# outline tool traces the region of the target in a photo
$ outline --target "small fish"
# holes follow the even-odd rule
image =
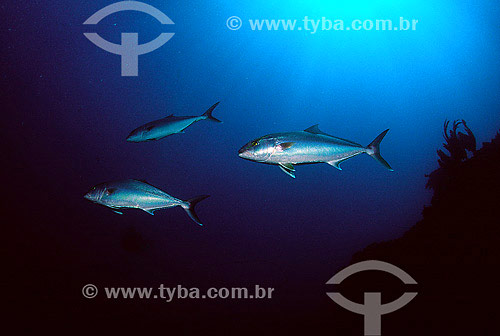
[[[129,142],[142,142],[162,139],[170,135],[180,133],[184,133],[183,131],[188,127],[194,123],[201,120],[208,120],[221,123],[221,121],[212,116],[212,112],[220,102],[217,102],[212,106],[203,114],[199,116],[178,116],[170,115],[162,119],[150,122],[133,130],[128,136],[126,140]]]
[[[288,175],[295,179],[295,171],[294,164],[327,163],[341,170],[340,163],[359,154],[365,153],[369,155],[389,170],[393,171],[389,164],[381,157],[379,146],[381,141],[389,130],[386,130],[378,136],[366,147],[351,141],[332,136],[323,132],[319,129],[318,125],[314,125],[303,131],[295,132],[289,132],[266,135],[248,143],[239,150],[239,156],[245,159],[258,162],[277,165]]]
[[[122,214],[119,209],[133,208],[140,209],[152,215],[155,210],[180,206],[186,211],[193,221],[200,225],[203,225],[194,210],[195,205],[210,196],[206,195],[198,196],[186,201],[173,197],[161,190],[153,186],[146,182],[132,179],[127,180],[103,183],[95,186],[83,197],[91,201],[108,207],[117,213]]]

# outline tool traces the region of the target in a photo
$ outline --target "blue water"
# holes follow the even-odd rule
[[[164,12],[176,23],[164,28],[154,19],[141,13],[118,13],[105,19],[94,29],[106,39],[118,43],[122,32],[138,32],[142,43],[149,41],[163,31],[176,33],[160,50],[139,57],[140,77],[120,77],[120,58],[99,49],[82,35],[90,29],[81,25],[89,16],[112,1],[33,1],[1,5],[9,18],[2,21],[2,100],[5,104],[3,133],[13,208],[21,217],[10,224],[19,228],[21,245],[51,260],[63,274],[68,267],[75,271],[74,283],[99,282],[189,284],[201,286],[257,283],[276,287],[279,299],[275,304],[292,301],[307,310],[316,298],[324,295],[323,284],[360,249],[373,242],[396,238],[414,224],[432,195],[424,189],[427,174],[437,167],[435,151],[442,142],[442,125],[445,119],[465,119],[480,143],[489,140],[499,128],[500,47],[499,5],[492,1],[318,1],[188,2],[184,1],[146,1]],[[364,144],[371,142],[382,130],[391,129],[381,145],[381,153],[396,171],[389,172],[365,154],[342,163],[342,172],[326,164],[298,166],[295,181],[275,167],[239,159],[236,151],[248,141],[273,132],[302,130],[317,123],[324,132]],[[195,225],[180,208],[159,211],[153,216],[134,210],[122,216],[82,199],[88,188],[97,183],[126,178],[144,179],[174,196],[185,199],[204,193],[212,196],[197,207],[205,226]],[[247,19],[301,19],[306,15],[312,18],[351,19],[418,18],[417,31],[391,32],[369,31],[361,32],[251,31]],[[183,133],[153,143],[125,143],[125,136],[138,125],[169,115],[199,115],[217,101],[222,101],[213,114],[224,123],[198,122]],[[122,235],[132,227],[147,243],[139,253],[121,248]],[[227,29],[225,20],[233,15],[243,18],[244,25],[238,32]]]

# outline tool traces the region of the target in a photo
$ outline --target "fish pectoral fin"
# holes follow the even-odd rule
[[[295,170],[294,166],[290,163],[279,163],[279,166],[282,171],[288,175],[293,178],[295,178]]]
[[[344,159],[345,160],[340,160],[325,162],[328,164],[338,169],[338,170],[342,170],[342,167],[341,169],[340,164],[344,161],[346,160]]]
[[[115,213],[121,215],[123,215],[123,212],[122,212],[115,210],[111,210]]]
[[[286,150],[292,147],[295,143],[296,142],[285,142],[278,145],[278,146],[281,151]]]
[[[107,190],[105,191],[108,196],[111,195],[117,191],[117,189],[115,188],[107,188],[109,189],[105,189]]]

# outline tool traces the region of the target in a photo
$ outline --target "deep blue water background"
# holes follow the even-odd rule
[[[139,58],[140,76],[135,78],[120,77],[120,58],[97,48],[82,35],[90,30],[81,23],[111,1],[34,1],[3,4],[1,86],[6,176],[12,219],[6,224],[18,251],[12,251],[19,268],[25,271],[33,265],[44,282],[69,282],[63,289],[54,285],[53,294],[68,298],[79,297],[79,286],[90,282],[99,285],[178,285],[206,287],[258,284],[276,287],[277,299],[267,305],[298,311],[314,309],[316,301],[324,298],[324,284],[358,250],[373,242],[396,238],[414,224],[431,195],[425,188],[425,175],[437,167],[435,151],[442,142],[442,126],[444,119],[465,119],[480,143],[489,140],[500,127],[499,110],[500,28],[498,24],[500,6],[493,1],[342,1],[294,1],[211,2],[146,1],[166,13],[176,24],[165,28],[143,13],[119,13],[105,19],[95,30],[110,41],[119,42],[121,32],[138,31],[142,44],[156,37],[161,30],[176,34],[163,48]],[[381,146],[383,156],[396,170],[390,173],[366,155],[343,162],[343,172],[325,164],[298,167],[295,181],[276,168],[239,159],[236,151],[248,141],[268,133],[301,130],[318,123],[325,132],[368,145],[385,128],[391,128]],[[128,178],[143,179],[177,197],[186,199],[204,193],[212,196],[197,207],[205,226],[194,225],[181,208],[159,211],[153,217],[136,210],[121,216],[81,198],[88,188],[100,182]],[[351,19],[406,18],[419,20],[417,31],[395,32],[348,32],[250,31],[246,19],[301,19],[306,15],[312,18]],[[123,140],[137,126],[168,115],[199,115],[216,101],[222,101],[213,114],[225,123],[198,122],[185,132],[156,142],[132,144]],[[136,252],[122,247],[123,238],[132,229],[145,241],[145,248]],[[225,20],[234,14],[245,20],[242,30],[227,30]],[[222,302],[220,310],[240,310],[243,304]]]

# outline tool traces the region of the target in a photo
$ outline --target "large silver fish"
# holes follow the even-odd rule
[[[261,137],[248,143],[239,150],[239,156],[245,159],[258,162],[277,165],[288,175],[295,178],[295,164],[327,163],[341,170],[340,163],[359,154],[366,153],[376,160],[389,170],[393,171],[389,164],[381,157],[379,146],[381,141],[389,130],[386,130],[378,136],[366,147],[351,141],[332,136],[323,132],[319,128],[317,124],[303,131],[279,133],[272,134]]]
[[[130,142],[140,142],[158,140],[173,134],[182,133],[188,127],[194,123],[201,120],[208,120],[216,122],[221,122],[221,121],[212,116],[212,112],[220,102],[218,102],[212,106],[203,114],[199,116],[178,116],[170,115],[162,119],[150,122],[135,129],[129,134],[126,140]]]
[[[197,224],[202,225],[194,210],[195,205],[210,196],[207,195],[199,196],[186,201],[178,199],[151,185],[146,182],[132,179],[127,180],[103,183],[93,187],[84,197],[91,201],[108,207],[121,214],[118,209],[134,208],[143,210],[152,215],[155,210],[173,207],[180,205]]]

